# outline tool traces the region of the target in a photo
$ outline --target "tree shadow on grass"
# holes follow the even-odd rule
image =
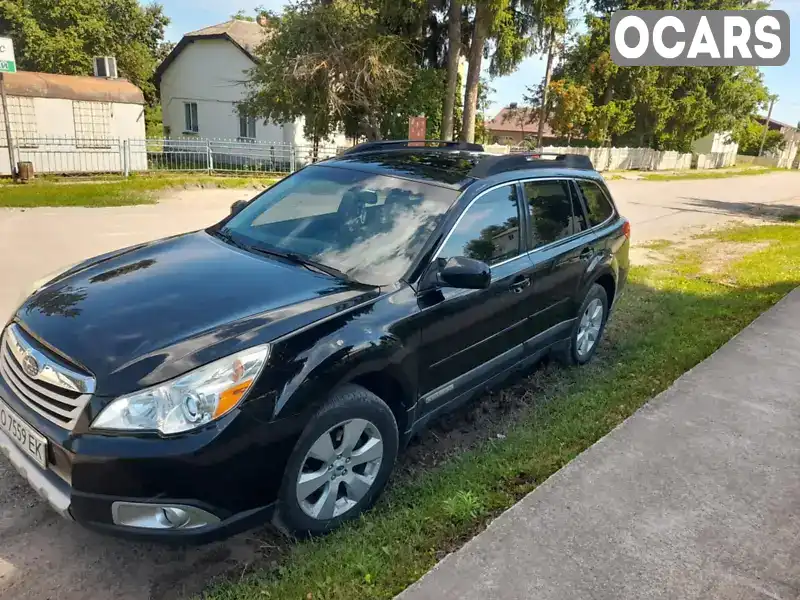
[[[683,197],[682,200],[686,200],[688,204],[695,207],[698,212],[720,213],[729,215],[763,219],[769,221],[795,221],[800,220],[800,205],[765,203],[729,201],[689,197]],[[693,210],[679,208],[675,210]]]

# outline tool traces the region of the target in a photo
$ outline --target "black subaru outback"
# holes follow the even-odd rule
[[[602,178],[584,156],[489,155],[473,144],[365,143],[338,157],[305,168],[246,203],[236,203],[226,219],[210,228],[113,252],[80,263],[38,287],[5,326],[0,345],[0,447],[26,479],[62,515],[90,527],[115,534],[188,541],[207,541],[239,531],[270,518],[297,535],[326,532],[370,507],[383,490],[400,450],[430,419],[461,404],[514,371],[550,353],[573,365],[587,362],[595,352],[610,311],[627,277],[630,226],[617,211]]]

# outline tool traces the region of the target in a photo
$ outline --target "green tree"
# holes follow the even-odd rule
[[[383,135],[386,103],[392,104],[413,78],[414,48],[400,35],[388,33],[380,12],[364,3],[353,3],[346,0],[327,0],[323,2],[302,0],[289,6],[275,23],[270,38],[255,51],[260,60],[250,73],[247,98],[241,107],[243,113],[278,122],[292,121],[300,117],[305,117],[305,134],[317,143],[343,127],[350,136],[364,135],[369,139],[381,139]]]
[[[454,136],[454,123],[456,99],[458,88],[458,70],[462,44],[462,0],[451,0],[448,12],[448,42],[447,75],[444,98],[442,121],[442,140],[452,140]]]
[[[591,118],[592,105],[588,90],[585,86],[562,80],[551,82],[549,86],[550,96],[549,104],[553,108],[549,111],[550,117],[549,122],[552,130],[560,137],[565,137],[569,140],[582,130]]]
[[[586,21],[587,31],[566,51],[562,63],[556,71],[554,79],[585,87],[591,101],[589,115],[582,132],[592,141],[624,146],[645,146],[657,149],[690,151],[692,141],[715,131],[729,131],[756,111],[768,98],[761,73],[754,67],[618,67],[610,58],[609,24],[612,11],[627,9],[663,8],[663,2],[652,0],[594,0],[593,5],[595,12],[588,15]],[[751,7],[747,0],[686,0],[680,7],[687,9],[738,9]]]
[[[761,141],[764,134],[764,125],[751,117],[736,125],[733,131],[731,137],[739,146],[738,153],[744,155],[757,156],[761,145]],[[786,141],[782,133],[776,130],[769,130],[765,138],[763,152],[768,153],[780,152],[785,145]]]
[[[158,92],[151,80],[164,39],[164,30],[169,21],[159,4],[142,5],[136,0],[6,0],[0,3],[0,31],[14,40],[17,59],[21,70],[77,75],[91,75],[93,71],[92,58],[96,56],[115,56],[120,74],[142,89],[149,104],[155,104]]]
[[[565,29],[567,0],[475,0],[475,8],[472,23],[472,33],[468,55],[469,64],[465,89],[463,121],[461,139],[474,142],[477,111],[478,90],[484,55],[490,56],[489,72],[491,76],[503,76],[512,73],[524,58],[533,52],[542,51],[549,42],[552,30],[561,31]]]

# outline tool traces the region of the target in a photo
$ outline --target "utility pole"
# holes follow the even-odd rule
[[[9,113],[5,87],[5,72],[16,73],[17,69],[16,60],[14,52],[13,40],[5,37],[0,37],[0,96],[2,100],[2,105],[9,158],[9,163],[10,171],[15,182],[18,180],[18,174],[14,158],[14,148],[11,130]]]
[[[5,86],[5,78],[4,73],[0,70],[0,96],[2,99],[2,105],[9,158],[9,164],[12,177],[15,182],[18,180],[18,176],[17,169],[15,164],[12,134],[11,130],[10,119],[7,100]]]
[[[764,127],[763,133],[759,150],[758,157],[762,156],[763,149],[768,131],[772,113],[774,105],[778,97],[777,95],[771,95],[770,98],[770,103],[769,107],[768,114]]]
[[[537,146],[540,150],[543,145],[543,134],[544,124],[547,117],[547,104],[548,90],[552,74],[552,70],[554,50],[555,28],[551,28],[548,46],[548,52],[545,77],[541,100],[537,138]]]

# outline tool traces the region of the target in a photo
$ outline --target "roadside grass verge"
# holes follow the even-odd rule
[[[668,249],[670,261],[654,266],[633,268],[627,290],[617,306],[597,358],[585,368],[541,368],[509,387],[504,393],[528,399],[511,420],[504,437],[484,440],[435,468],[398,478],[374,511],[326,537],[292,544],[278,559],[276,567],[214,583],[204,595],[217,600],[246,599],[342,599],[391,598],[418,579],[448,552],[457,548],[483,528],[489,520],[521,498],[715,350],[800,283],[800,226],[784,224],[726,230],[707,236],[702,244],[683,250],[675,246]],[[710,273],[703,271],[704,249],[719,242],[748,244],[762,248]]]
[[[278,181],[277,177],[266,178],[246,177],[220,177],[204,175],[174,175],[140,176],[134,175],[127,179],[100,178],[90,181],[74,181],[67,178],[57,179],[45,179],[27,184],[12,184],[0,185],[0,207],[19,207],[23,208],[75,206],[90,207],[108,207],[156,203],[157,194],[171,189],[200,188],[247,188],[262,189],[271,185]]]
[[[705,170],[697,170],[685,172],[667,173],[660,174],[658,173],[645,174],[640,177],[640,180],[649,181],[698,180],[696,179],[717,179],[746,176],[762,175],[777,172],[792,172],[786,169],[755,167],[737,169],[723,171]]]

